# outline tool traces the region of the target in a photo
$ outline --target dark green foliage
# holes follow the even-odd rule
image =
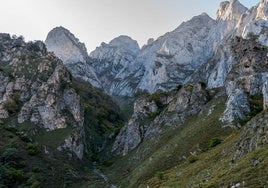
[[[156,172],[155,175],[156,178],[160,180],[163,180],[164,178],[164,173],[162,172]]]
[[[102,165],[106,167],[110,167],[113,163],[110,159],[104,159],[104,162],[103,160]]]
[[[15,92],[15,94],[14,92],[11,98],[11,100],[9,100],[6,104],[5,102],[4,108],[6,108],[9,113],[10,114],[12,115],[16,113],[20,110],[21,107],[20,96],[19,94]]]
[[[6,172],[6,178],[12,181],[12,182],[21,181],[25,178],[24,172],[21,170],[20,170],[13,168],[7,168],[5,174]]]
[[[100,160],[102,157],[102,150],[99,149],[103,147],[103,144],[110,145],[112,144],[114,138],[119,131],[122,126],[123,126],[124,120],[119,108],[115,102],[111,98],[111,97],[105,94],[100,90],[94,88],[87,83],[80,81],[74,79],[72,84],[80,96],[84,107],[84,123],[86,134],[86,143],[88,143],[87,150],[88,154],[92,156],[96,156],[91,160],[96,160],[96,159]]]
[[[189,156],[188,158],[188,162],[191,163],[193,163],[197,161],[198,160],[197,156]]]
[[[15,101],[7,101],[9,102],[5,103],[4,108],[7,109],[8,113],[12,115],[13,114],[14,114],[19,111],[20,107]]]
[[[38,145],[37,145],[33,143],[27,143],[25,149],[26,147],[26,151],[27,150],[29,155],[33,155],[33,156],[38,154],[42,152],[41,151]]]
[[[18,131],[18,129],[14,126],[13,126],[8,125],[4,126],[4,129],[13,133],[19,132]]]
[[[161,92],[157,92],[151,95],[151,99],[155,102],[158,108],[162,108],[163,107],[163,103],[161,99],[161,97],[163,93]]]
[[[254,96],[250,96],[250,100],[249,101],[250,103],[251,117],[254,117],[255,116],[262,111],[263,111],[263,96],[261,95],[252,95]]]
[[[216,146],[220,144],[221,144],[222,140],[220,138],[216,137],[214,138],[212,138],[209,142],[209,147],[211,148]]]
[[[19,156],[18,149],[14,148],[8,148],[3,152],[2,156],[2,160],[4,164],[9,162],[12,161],[16,160],[20,158]]]

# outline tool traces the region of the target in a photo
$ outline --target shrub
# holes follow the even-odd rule
[[[157,92],[151,95],[151,99],[155,102],[158,108],[162,108],[163,106],[163,104],[161,98],[161,93]]]
[[[102,164],[103,166],[108,167],[112,166],[113,162],[111,160],[107,159],[105,159]]]
[[[42,151],[41,150],[38,145],[37,145],[33,143],[28,143],[26,144],[26,148],[27,150],[29,155],[33,155],[33,156],[38,154]]]
[[[159,179],[159,180],[163,180],[164,178],[164,173],[162,172],[156,172],[155,177]]]
[[[12,101],[7,101],[9,102],[5,103],[4,107],[8,112],[9,114],[13,114],[19,111],[20,108],[19,103],[18,105],[15,101],[11,100]]]
[[[24,172],[22,170],[18,170],[14,168],[7,168],[6,170],[6,174],[8,178],[9,179],[13,181],[22,181],[24,178]]]
[[[4,129],[13,133],[14,133],[15,135],[18,130],[15,126],[6,125],[8,126],[4,126]]]
[[[8,148],[3,152],[2,156],[5,162],[13,161],[19,158],[18,151],[16,148]]]
[[[214,138],[212,138],[209,142],[209,147],[211,148],[216,146],[220,144],[222,141],[220,138],[216,137]]]
[[[32,188],[39,188],[40,186],[40,182],[33,176],[31,176],[27,181],[27,185],[28,183],[31,187]]]
[[[197,161],[199,159],[195,156],[189,156],[188,158],[188,162],[191,163],[193,163]]]

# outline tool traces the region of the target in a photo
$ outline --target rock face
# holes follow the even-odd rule
[[[92,59],[92,65],[95,69],[98,77],[102,84],[103,89],[108,93],[112,95],[131,95],[134,91],[131,86],[136,84],[137,80],[131,78],[136,71],[138,67],[137,67],[132,63],[140,52],[139,48],[138,43],[129,37],[125,36],[120,36],[120,37],[113,39],[109,44],[103,43],[92,52],[91,52],[90,56]]]
[[[212,50],[210,46],[212,46],[212,42],[209,38],[209,31],[214,27],[215,21],[206,14],[198,15],[187,22],[181,24],[178,28],[171,32],[166,34],[150,44],[146,46],[144,46],[140,54],[135,61],[136,63],[144,66],[144,72],[140,82],[137,87],[139,90],[147,90],[152,93],[158,90],[168,90],[180,84],[200,66],[212,55]]]
[[[56,27],[51,31],[49,32],[45,41],[48,51],[53,52],[54,52],[56,56],[60,58],[64,63],[67,68],[72,74],[75,78],[79,78],[90,83],[94,86],[96,87],[100,87],[100,84],[95,73],[95,70],[91,67],[89,63],[89,59],[85,45],[78,40],[70,31],[62,27]]]
[[[234,162],[239,158],[246,154],[259,148],[266,145],[268,142],[268,137],[267,133],[268,129],[267,124],[268,126],[268,117],[267,110],[259,115],[255,118],[248,122],[247,126],[244,128],[243,133],[241,137],[242,139],[237,143],[236,147],[237,149],[233,157],[232,161]],[[253,164],[254,166],[258,164]]]
[[[149,40],[148,44],[139,50],[137,43],[126,36],[122,36],[115,39],[108,44],[103,44],[90,54],[93,59],[94,59],[93,64],[96,70],[100,80],[104,81],[104,88],[107,88],[106,91],[111,94],[132,96],[135,92],[146,90],[150,93],[152,93],[158,90],[168,90],[175,87],[180,84],[212,55],[212,40],[209,39],[209,33],[211,28],[213,28],[215,21],[206,14],[205,13],[195,17],[189,21],[180,25],[177,29],[160,37],[156,40]]]
[[[77,53],[77,58],[65,56],[65,59],[75,59],[76,63],[71,63],[67,61],[66,65],[75,77],[79,77],[91,83],[95,80],[99,84],[92,84],[103,88],[107,94],[119,96],[133,96],[138,93],[146,91],[152,94],[157,91],[169,91],[180,85],[191,83],[201,83],[209,88],[225,87],[228,98],[225,111],[221,118],[228,126],[234,122],[249,118],[256,110],[255,98],[263,99],[262,106],[267,109],[267,51],[265,47],[268,43],[267,6],[267,1],[263,0],[257,5],[249,10],[237,0],[232,0],[221,3],[217,13],[216,21],[204,13],[182,24],[172,32],[167,33],[155,40],[149,39],[147,44],[140,49],[137,42],[126,36],[117,37],[108,44],[103,43],[91,53],[89,58],[83,53],[84,49],[75,37],[65,30],[62,32],[64,37],[54,37],[58,35],[49,35],[48,45],[53,44],[55,53],[60,57],[65,54],[61,50],[74,45],[78,48],[72,52]],[[203,103],[197,105],[191,104],[191,110],[186,101],[185,105],[179,98],[176,102],[174,95],[171,99],[161,99],[163,104],[168,106],[167,111],[181,114],[168,118],[161,114],[162,110],[153,100],[145,99],[136,101],[133,116],[120,132],[113,147],[115,153],[124,154],[138,146],[142,140],[160,132],[163,128],[159,125],[170,125],[174,119],[184,121],[185,117],[196,113],[201,109],[197,106]],[[186,92],[184,87],[185,93],[180,90],[179,95],[187,101],[192,100],[192,92]],[[143,124],[152,114],[157,114],[152,124]],[[206,94],[201,92],[201,96],[196,97],[196,101],[207,101]],[[66,41],[57,46],[53,38]],[[94,79],[87,74],[91,70],[96,73]],[[145,108],[138,108],[139,104]],[[75,41],[70,45],[70,41]],[[94,75],[91,71],[90,76]],[[61,45],[62,49],[58,49]],[[183,112],[187,110],[189,113]]]
[[[226,88],[229,99],[227,103],[227,108],[223,116],[223,120],[230,122],[241,119],[245,119],[245,117],[250,116],[251,111],[254,110],[250,106],[250,98],[254,96],[264,96],[265,91],[262,90],[265,88],[265,83],[267,79],[268,64],[267,53],[268,53],[267,48],[257,43],[254,39],[246,40],[237,37],[232,40],[233,62],[232,68],[227,77],[226,82]],[[265,103],[261,105],[265,105]]]
[[[83,123],[84,119],[83,108],[81,105],[80,98],[76,92],[71,86],[71,78],[70,74],[59,59],[47,52],[44,44],[39,41],[35,42],[25,43],[22,38],[10,38],[9,35],[0,34],[0,42],[1,46],[0,57],[0,75],[1,79],[0,84],[0,119],[9,117],[16,118],[19,124],[31,123],[36,126],[37,131],[41,128],[51,131],[55,131],[59,129],[65,129],[70,126],[74,128],[67,137],[57,138],[62,141],[58,147],[63,147],[67,152],[74,153],[78,159],[83,159],[84,131]],[[13,116],[17,114],[19,116]]]
[[[115,154],[120,155],[126,155],[130,151],[137,147],[141,142],[147,139],[152,138],[162,132],[169,127],[182,125],[187,117],[194,115],[200,112],[205,104],[209,101],[209,95],[203,84],[197,84],[195,85],[187,85],[183,87],[178,91],[174,91],[172,95],[168,96],[163,93],[156,93],[151,96],[139,99],[135,102],[134,107],[134,112],[131,118],[126,125],[122,128],[120,132],[117,136],[114,144],[112,150]]]

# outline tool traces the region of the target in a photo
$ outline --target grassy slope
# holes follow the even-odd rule
[[[115,161],[114,165],[109,169],[104,169],[114,183],[115,182],[123,187],[136,187],[143,184],[143,183],[162,172],[181,163],[185,160],[184,158],[190,156],[190,152],[205,150],[208,148],[209,143],[213,138],[217,137],[224,139],[234,131],[228,128],[222,128],[222,124],[218,119],[224,110],[226,97],[222,95],[222,97],[214,99],[207,104],[207,107],[204,112],[197,116],[191,117],[182,126],[178,126],[172,129],[170,128],[160,136],[148,141],[142,143],[139,148],[133,151],[128,155]],[[209,110],[214,106],[215,106],[211,115],[207,115]]]
[[[238,183],[247,187],[266,187],[268,184],[268,160],[267,156],[268,152],[268,145],[267,145],[247,154],[239,159],[234,163],[231,162],[235,152],[235,145],[241,138],[241,131],[237,131],[225,139],[224,142],[213,149],[203,153],[197,156],[197,161],[192,164],[186,161],[171,169],[162,173],[162,178],[155,177],[146,182],[146,184],[152,187],[188,187],[186,186],[195,187],[229,187]],[[259,164],[254,167],[253,161],[258,159]]]

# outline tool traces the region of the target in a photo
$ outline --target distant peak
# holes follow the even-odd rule
[[[268,18],[268,0],[262,0],[258,5],[257,9],[257,13],[256,18],[259,19],[263,19],[267,20]]]
[[[227,1],[221,2],[219,8],[217,12],[217,20],[233,20],[238,21],[240,19],[241,15],[245,13],[248,9],[244,6],[237,0],[230,0],[232,1]]]
[[[117,37],[110,41],[109,45],[112,46],[127,48],[130,47],[128,48],[132,47],[131,48],[139,49],[139,46],[136,40],[134,40],[130,37],[125,35],[120,35],[122,36]]]
[[[58,26],[54,28],[49,32],[63,32],[61,31],[67,32],[71,32],[69,30],[62,26]]]
[[[204,12],[200,14],[202,15],[200,16],[205,16],[209,17],[209,15],[205,12]]]
[[[125,35],[121,35],[117,37],[112,40],[111,40],[109,44],[114,45],[114,44],[123,43],[135,43],[137,42],[130,37]]]

